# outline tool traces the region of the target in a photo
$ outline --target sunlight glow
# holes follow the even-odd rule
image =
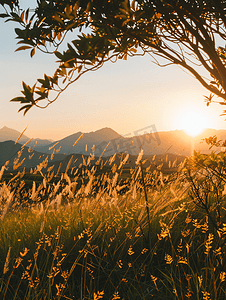
[[[204,116],[198,113],[193,111],[188,111],[183,117],[182,124],[184,132],[188,135],[192,137],[198,136],[198,135],[202,133],[207,126],[207,121]]]

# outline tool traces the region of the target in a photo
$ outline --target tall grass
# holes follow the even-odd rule
[[[12,174],[10,180],[1,180],[0,187],[1,220],[0,233],[0,299],[93,299],[205,299],[226,299],[226,279],[225,238],[226,234],[224,174],[223,170],[209,183],[211,170],[219,171],[219,156],[212,159],[212,163],[204,164],[206,158],[198,154],[180,166],[170,175],[164,175],[160,168],[142,170],[143,162],[139,161],[136,168],[130,170],[130,175],[126,180],[122,178],[122,170],[126,163],[126,157],[122,158],[119,165],[114,164],[114,156],[107,162],[111,167],[111,172],[100,172],[101,161],[92,166],[93,155],[79,167],[72,170],[68,167],[57,182],[53,180],[56,175],[47,165],[46,160],[33,171],[42,175],[43,179],[39,184],[33,182],[32,188],[27,188],[24,179],[25,171],[20,171],[16,174]],[[7,163],[0,172],[1,179],[7,170]],[[215,160],[215,167],[211,165]]]

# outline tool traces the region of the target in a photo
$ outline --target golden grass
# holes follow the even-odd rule
[[[0,241],[0,262],[2,271],[0,275],[0,299],[112,299],[226,299],[226,271],[225,242],[226,232],[224,182],[223,172],[208,185],[206,173],[202,172],[203,166],[192,166],[190,161],[178,168],[178,172],[166,176],[159,170],[142,170],[142,156],[139,157],[137,167],[131,171],[129,179],[121,181],[121,172],[128,158],[124,157],[119,165],[113,164],[115,156],[108,161],[112,164],[112,173],[96,173],[97,165],[91,165],[93,153],[79,168],[71,170],[69,161],[68,166],[57,182],[53,180],[55,175],[51,167],[47,173],[48,166],[47,158],[30,173],[40,173],[43,181],[38,184],[34,182],[31,188],[27,188],[24,179],[25,171],[13,174],[11,180],[0,182],[0,210],[1,214]],[[1,169],[0,177],[4,175],[7,165]],[[199,163],[204,157],[197,157]],[[208,171],[213,170],[210,163]]]

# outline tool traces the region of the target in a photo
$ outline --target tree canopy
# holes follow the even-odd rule
[[[11,21],[17,22],[18,26],[15,30],[19,46],[16,51],[29,49],[31,58],[36,50],[55,55],[57,59],[57,65],[55,73],[51,76],[44,74],[44,78],[40,79],[31,87],[23,82],[22,96],[11,99],[22,104],[21,110],[25,113],[33,106],[46,107],[58,98],[61,93],[71,84],[78,80],[82,74],[99,69],[107,61],[115,62],[119,59],[125,59],[129,56],[138,56],[148,54],[156,64],[163,66],[174,64],[181,66],[192,74],[210,93],[206,98],[207,106],[212,101],[214,94],[222,99],[214,101],[226,105],[226,48],[225,44],[226,38],[226,0],[98,0],[37,0],[36,8],[23,10],[20,7],[20,1],[0,0],[0,4],[4,11],[0,15],[6,22]],[[64,51],[60,51],[59,48],[68,32],[73,32],[75,37],[72,41],[66,45]]]

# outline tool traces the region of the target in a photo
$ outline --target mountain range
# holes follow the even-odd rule
[[[37,139],[33,139],[26,145],[31,148],[34,147],[34,151],[38,152],[50,155],[53,151],[59,155],[69,155],[73,153],[87,155],[93,153],[97,156],[110,156],[117,152],[125,152],[137,156],[142,148],[145,155],[152,155],[168,153],[185,156],[191,155],[193,150],[199,151],[202,153],[210,153],[209,146],[202,140],[208,137],[216,135],[221,140],[226,140],[226,130],[206,129],[203,133],[196,137],[192,138],[185,134],[183,130],[179,130],[156,132],[154,126],[150,126],[141,130],[137,131],[135,135],[131,137],[122,136],[112,129],[110,128],[105,128],[92,132],[86,133],[78,132],[57,141]],[[0,128],[0,143],[8,141],[16,141],[20,135],[19,131],[6,127]],[[29,141],[30,138],[23,134],[17,143],[23,144]],[[3,161],[5,157],[0,146],[0,161]],[[219,151],[222,149],[216,147],[211,150]]]
[[[3,142],[11,140],[15,142],[17,140],[21,133],[18,131],[14,129],[9,128],[5,126],[4,127],[0,129],[0,142]],[[33,147],[36,143],[39,146],[43,146],[51,144],[53,141],[54,140],[50,140],[35,138],[37,139],[32,139],[31,142],[30,141],[29,146]],[[30,138],[23,134],[19,140],[19,144],[23,144],[30,140],[32,138]]]

